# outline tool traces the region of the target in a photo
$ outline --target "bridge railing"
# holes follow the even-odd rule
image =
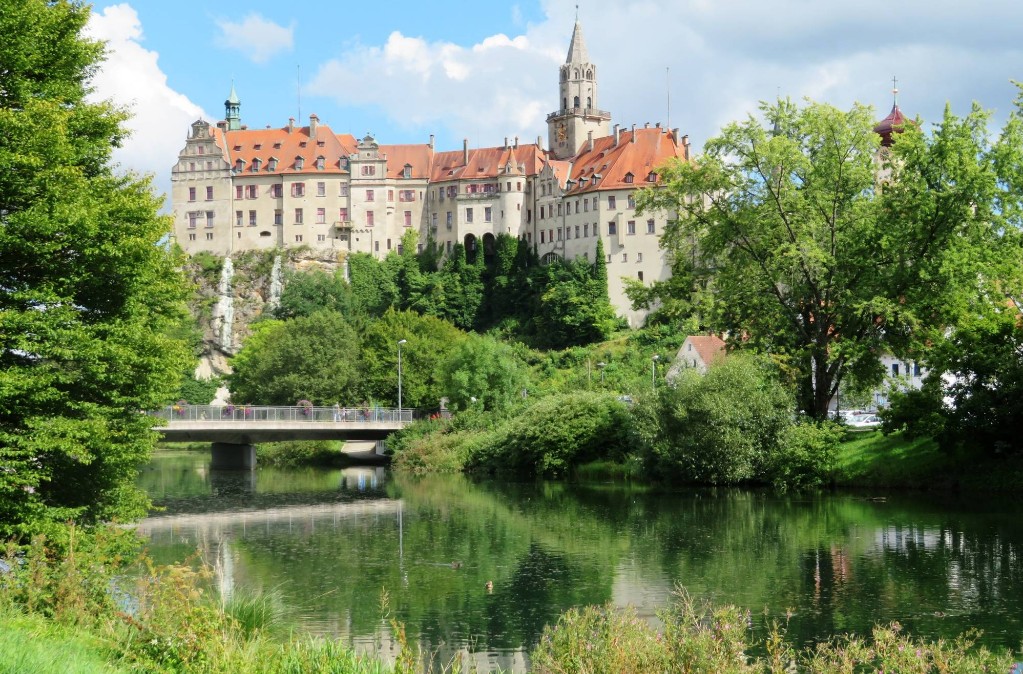
[[[250,422],[258,421],[279,422],[326,422],[349,423],[388,422],[407,422],[437,414],[447,415],[446,411],[440,413],[409,408],[355,407],[277,406],[228,405],[172,405],[150,413],[153,416],[171,421]]]

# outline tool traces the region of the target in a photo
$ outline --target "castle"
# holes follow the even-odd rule
[[[633,310],[624,292],[623,276],[646,283],[666,279],[671,273],[658,239],[672,213],[635,213],[635,190],[657,183],[657,168],[671,157],[689,159],[689,138],[660,126],[611,128],[611,114],[597,108],[597,68],[589,60],[580,25],[576,21],[565,63],[559,69],[559,109],[547,116],[547,150],[538,136],[535,143],[505,142],[499,147],[471,148],[466,140],[460,150],[436,151],[432,136],[427,144],[383,145],[369,135],[361,139],[336,133],[311,114],[307,126],[296,126],[293,118],[284,128],[249,129],[241,123],[241,103],[232,85],[222,122],[195,121],[171,174],[175,239],[189,255],[203,250],[226,257],[245,250],[305,246],[326,254],[369,253],[379,257],[399,248],[403,234],[414,227],[421,245],[432,238],[448,254],[456,243],[463,243],[470,257],[493,255],[496,235],[507,234],[532,243],[542,260],[592,258],[599,236],[607,257],[609,293],[613,306],[634,326],[642,322],[646,312]]]

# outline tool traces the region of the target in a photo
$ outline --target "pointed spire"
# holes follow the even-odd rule
[[[577,19],[574,28],[568,53],[566,60],[566,64],[577,63],[589,63],[588,54],[583,39],[581,26]]]
[[[225,102],[225,118],[228,130],[237,130],[241,128],[240,105],[240,100],[237,95],[233,80],[232,81],[231,91],[228,98]]]
[[[229,96],[226,102],[232,104],[240,104],[240,101],[236,92],[234,82],[232,79],[231,90]]]

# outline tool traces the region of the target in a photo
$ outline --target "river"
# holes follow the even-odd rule
[[[378,468],[211,471],[206,453],[162,452],[141,475],[141,484],[161,510],[140,525],[158,562],[182,561],[197,551],[215,568],[217,585],[225,595],[243,589],[278,589],[305,632],[339,638],[361,651],[392,657],[397,650],[380,605],[385,594],[390,615],[405,624],[411,640],[446,663],[457,651],[475,659],[483,671],[494,666],[522,672],[544,626],[572,606],[610,602],[633,607],[652,620],[680,585],[699,600],[733,604],[752,610],[752,639],[762,638],[773,620],[786,624],[791,641],[807,645],[838,632],[868,633],[874,623],[898,621],[908,633],[929,638],[956,636],[970,627],[982,628],[985,645],[1018,649],[1023,635],[1023,520],[1014,501],[950,495],[875,494],[779,495],[772,492],[728,489],[657,492],[606,484],[478,482],[459,476],[404,477]]]

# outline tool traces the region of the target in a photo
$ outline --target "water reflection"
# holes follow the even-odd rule
[[[495,665],[521,672],[543,628],[569,607],[607,602],[632,605],[649,618],[665,605],[676,582],[685,585],[694,597],[751,608],[754,614],[754,636],[763,636],[772,620],[787,621],[790,635],[803,644],[825,639],[836,631],[868,632],[874,623],[898,620],[911,632],[927,637],[952,636],[972,626],[983,627],[987,645],[1017,647],[1021,633],[1023,532],[1011,504],[937,501],[893,496],[883,501],[847,495],[812,498],[781,497],[751,491],[713,490],[655,494],[610,487],[555,484],[476,483],[459,477],[396,478],[378,468],[283,471],[263,468],[254,474],[210,472],[204,454],[160,456],[143,476],[143,484],[163,510],[141,524],[159,561],[180,560],[197,549],[216,568],[222,593],[238,588],[280,588],[297,611],[304,631],[335,636],[362,650],[393,656],[398,651],[379,607],[382,591],[388,595],[391,615],[406,624],[411,638],[444,660],[470,649],[483,670]]]

